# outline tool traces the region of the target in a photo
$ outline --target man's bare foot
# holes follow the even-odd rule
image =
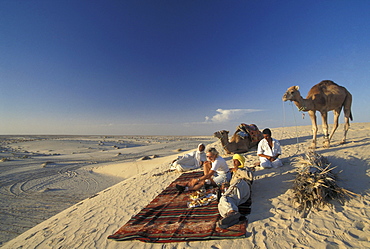
[[[185,191],[187,189],[185,188],[187,187],[176,184],[176,189],[181,193]]]

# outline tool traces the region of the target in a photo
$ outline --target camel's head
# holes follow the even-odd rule
[[[288,100],[292,101],[298,99],[299,95],[300,97],[299,86],[291,86],[293,87],[288,88],[284,95],[283,96],[282,100],[284,101],[288,101]]]
[[[223,130],[219,131],[218,131],[214,133],[214,137],[216,137],[220,139],[224,137],[225,137],[225,134],[227,138],[228,137],[229,131]]]

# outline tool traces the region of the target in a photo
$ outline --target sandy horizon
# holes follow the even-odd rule
[[[1,179],[0,197],[1,217],[0,245],[4,248],[234,248],[246,247],[267,248],[363,248],[370,247],[370,198],[369,194],[370,184],[369,150],[370,146],[370,123],[352,123],[347,138],[347,144],[339,145],[342,137],[342,124],[335,134],[330,148],[317,148],[317,152],[328,158],[339,174],[338,185],[362,196],[353,198],[342,206],[334,202],[333,207],[311,212],[307,218],[301,218],[291,203],[290,181],[294,178],[296,170],[291,163],[297,158],[305,154],[312,138],[310,126],[272,128],[273,137],[281,141],[283,152],[282,159],[284,163],[283,167],[276,169],[267,169],[257,168],[252,189],[252,213],[248,216],[249,222],[245,239],[155,244],[133,241],[125,241],[119,242],[108,240],[107,236],[114,233],[181,174],[168,171],[169,164],[176,156],[195,150],[200,142],[216,147],[230,164],[231,155],[224,155],[220,142],[211,136],[32,136],[0,136],[2,142],[0,159]],[[245,153],[247,167],[257,161],[256,148],[252,148],[249,152]],[[318,138],[318,145],[322,140],[321,133]],[[145,156],[151,157],[147,160],[139,160]]]

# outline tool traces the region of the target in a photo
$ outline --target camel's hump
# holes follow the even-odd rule
[[[313,86],[308,93],[307,98],[310,98],[314,96],[318,97],[318,95],[344,95],[342,94],[346,95],[347,91],[344,87],[340,86],[334,82],[330,80],[324,80],[319,83]]]

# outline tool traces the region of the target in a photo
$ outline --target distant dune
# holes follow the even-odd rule
[[[335,134],[330,149],[319,148],[315,151],[326,157],[339,175],[337,184],[361,196],[351,199],[343,205],[333,202],[333,207],[327,207],[321,210],[313,210],[305,219],[293,208],[291,186],[297,169],[290,163],[307,153],[311,138],[311,126],[275,128],[272,135],[281,142],[283,151],[282,159],[284,166],[276,169],[264,169],[257,167],[255,173],[255,180],[252,187],[252,211],[248,218],[249,222],[245,239],[161,244],[153,244],[134,241],[117,242],[107,239],[181,174],[168,171],[169,163],[177,156],[196,149],[200,142],[216,147],[231,166],[231,155],[224,155],[220,142],[212,137],[174,137],[140,136],[91,137],[81,136],[61,137],[1,136],[0,173],[1,186],[0,191],[1,225],[0,242],[4,248],[165,248],[271,248],[370,248],[370,156],[370,123],[353,123],[347,137],[347,143],[340,146],[342,125]],[[257,161],[256,148],[252,148],[250,152],[243,154],[246,158],[246,166],[251,166]],[[147,155],[149,160],[138,160]],[[322,142],[320,134],[317,142]]]

